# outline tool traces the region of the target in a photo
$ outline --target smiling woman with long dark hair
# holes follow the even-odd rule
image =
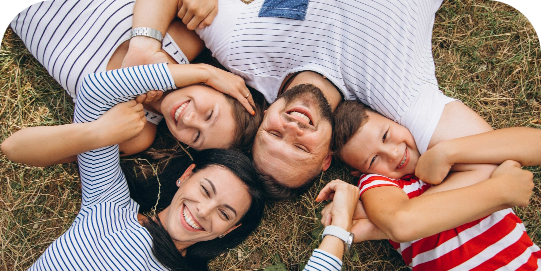
[[[208,261],[242,242],[257,226],[262,216],[264,200],[257,173],[250,160],[239,151],[210,149],[195,155],[194,164],[182,173],[161,175],[160,182],[175,183],[178,188],[174,194],[162,195],[171,203],[154,217],[138,216],[139,204],[131,198],[126,179],[119,165],[119,145],[113,145],[78,154],[82,191],[82,201],[80,211],[72,225],[66,232],[51,244],[29,270],[205,270]],[[129,100],[137,95],[139,89],[131,88],[128,92],[122,86],[129,84],[140,86],[149,85],[155,89],[168,89],[174,86],[173,76],[166,63],[111,71],[87,76],[84,81],[76,105],[74,122],[78,123],[96,120],[117,103]],[[151,75],[160,80],[145,80]],[[95,95],[96,91],[111,94],[107,95]],[[168,168],[175,168],[177,164],[171,163]]]

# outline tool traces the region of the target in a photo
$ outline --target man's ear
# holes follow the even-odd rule
[[[180,182],[181,183],[187,179],[192,175],[193,171],[194,167],[195,169],[195,164],[191,164],[185,171],[181,177],[177,180],[177,186],[180,186]]]
[[[237,224],[239,225],[235,225],[233,226],[225,232],[223,233],[224,237],[226,235],[237,228],[243,224],[241,223]]]
[[[325,171],[330,167],[332,161],[332,157],[333,157],[332,153],[329,153],[325,159],[323,161],[322,166],[322,170]]]

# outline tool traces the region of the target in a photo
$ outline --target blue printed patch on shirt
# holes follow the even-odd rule
[[[305,20],[306,11],[308,6],[309,0],[265,0],[261,9],[258,16],[261,17],[276,17],[287,18],[297,20]]]

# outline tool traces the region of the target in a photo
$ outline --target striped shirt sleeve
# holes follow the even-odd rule
[[[394,186],[400,188],[401,188],[399,183],[398,180],[395,180],[381,175],[373,174],[368,174],[366,175],[362,175],[360,179],[359,178],[358,186],[360,190],[360,195],[361,195],[368,190],[373,188],[387,186]]]
[[[176,88],[174,81],[166,64],[154,64],[120,69],[88,75],[84,79],[75,109],[74,118],[75,123],[91,122],[97,119],[113,106],[121,102],[129,101],[138,95],[154,89],[163,90],[168,90]],[[118,145],[113,145],[86,152],[78,155],[79,166],[82,188],[82,206],[108,201],[117,202],[129,202],[129,191],[123,174],[119,165],[119,154]]]
[[[335,256],[328,253],[324,251],[319,249],[315,249],[309,261],[304,268],[305,271],[337,271],[341,270],[342,265],[342,261]]]

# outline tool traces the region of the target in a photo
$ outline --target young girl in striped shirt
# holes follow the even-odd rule
[[[541,253],[538,246],[531,241],[522,222],[509,207],[527,205],[533,186],[531,172],[520,169],[520,165],[528,166],[541,164],[540,151],[541,130],[526,128],[509,128],[443,142],[431,148],[421,156],[409,130],[355,101],[345,101],[335,110],[335,121],[333,145],[337,157],[356,170],[352,173],[360,177],[358,185],[361,191],[361,202],[358,206],[352,231],[356,242],[372,239],[388,239],[402,256],[406,264],[416,270],[538,270],[541,262]],[[489,179],[470,186],[452,181],[458,171],[467,171],[469,163],[501,164]],[[328,223],[325,214],[322,219],[324,224]]]

